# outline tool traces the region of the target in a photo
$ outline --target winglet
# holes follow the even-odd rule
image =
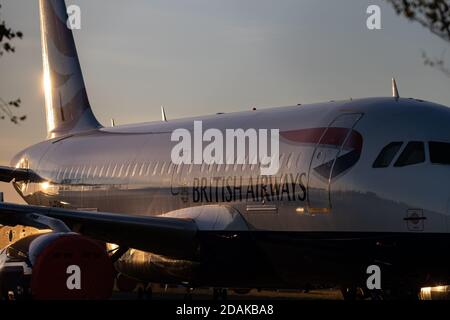
[[[115,127],[116,126],[115,123],[115,119],[113,118],[111,118],[111,127]]]
[[[399,94],[395,78],[392,78],[392,95],[397,101],[399,98]]]
[[[167,122],[167,119],[165,111],[163,106],[161,106],[161,111],[162,121]]]

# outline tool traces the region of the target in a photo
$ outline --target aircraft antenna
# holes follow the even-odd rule
[[[395,78],[392,78],[392,95],[397,101],[399,98],[399,94],[398,89]]]
[[[161,111],[162,121],[167,122],[167,119],[165,111],[163,106],[161,106]]]

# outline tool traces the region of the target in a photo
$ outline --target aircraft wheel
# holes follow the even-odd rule
[[[227,289],[219,288],[214,288],[213,291],[213,299],[214,301],[223,300],[227,300]]]
[[[221,299],[223,300],[227,300],[227,298],[228,290],[226,289],[222,289],[221,292]]]
[[[351,287],[342,287],[341,290],[342,295],[344,300],[349,300],[353,301],[356,300],[357,292],[357,288],[353,286]]]
[[[148,284],[145,290],[145,299],[150,300],[151,300],[153,296],[152,285],[150,284]]]
[[[144,297],[144,290],[143,286],[139,286],[137,289],[137,296],[138,300],[142,300]]]
[[[192,299],[192,293],[194,289],[192,288],[186,288],[186,292],[184,296],[184,300],[189,301],[193,300]]]
[[[410,287],[411,288],[403,287],[398,287],[396,288],[391,288],[383,291],[383,297],[387,300],[401,300],[416,301],[420,299],[420,288],[416,288]]]

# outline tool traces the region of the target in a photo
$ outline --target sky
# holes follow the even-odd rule
[[[109,125],[111,117],[119,124],[160,120],[160,106],[164,105],[168,119],[222,112],[226,112],[342,99],[391,95],[391,77],[396,76],[401,96],[419,98],[450,106],[450,79],[438,71],[423,65],[421,54],[423,49],[431,56],[439,57],[450,46],[421,26],[396,15],[392,7],[382,0],[131,0],[66,0],[67,5],[76,4],[81,8],[81,28],[74,33],[89,98],[95,114],[104,125]],[[19,114],[25,113],[29,118],[19,126],[0,120],[0,165],[8,165],[11,158],[20,150],[46,138],[38,4],[37,0],[0,0],[2,17],[11,27],[24,32],[24,39],[16,42],[16,54],[0,56],[0,97],[8,101],[20,97],[23,102]],[[380,5],[382,30],[370,30],[365,26],[368,15],[365,11],[369,5]],[[21,202],[11,186],[0,182],[0,192],[4,192],[6,202]],[[446,57],[450,62],[450,49]]]

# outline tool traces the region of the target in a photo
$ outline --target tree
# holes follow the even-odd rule
[[[434,34],[446,42],[450,44],[450,0],[386,0],[391,3],[398,14],[403,16],[412,21],[420,23],[423,26],[428,29]],[[440,71],[448,77],[450,77],[450,68],[446,66],[444,58],[445,52],[438,58],[431,58],[423,49],[422,53],[422,57],[425,65],[435,68]]]
[[[12,43],[15,39],[22,39],[23,35],[22,31],[16,31],[7,26],[6,22],[0,18],[0,57],[7,53],[15,53],[15,48]],[[14,109],[19,108],[22,102],[20,98],[14,99],[16,100],[6,101],[0,97],[0,119],[3,120],[8,118],[12,123],[17,124],[22,121],[26,120],[26,115],[18,116],[15,114]],[[1,3],[0,5],[0,11],[1,9]]]

